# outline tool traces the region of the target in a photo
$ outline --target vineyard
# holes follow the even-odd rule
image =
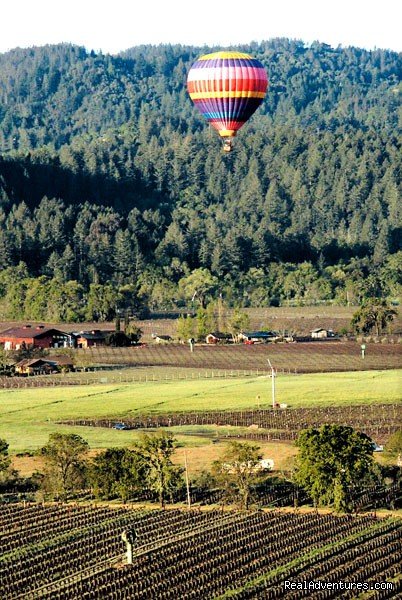
[[[306,373],[398,368],[401,364],[402,356],[402,348],[401,344],[383,343],[367,345],[365,359],[361,357],[360,345],[356,342],[330,341],[322,342],[316,341],[284,344],[226,345],[196,345],[194,352],[190,352],[188,345],[177,344],[140,346],[127,348],[114,348],[102,347],[86,349],[76,351],[78,359],[84,356],[88,364],[117,364],[141,367],[153,366],[174,367],[182,367],[195,370],[204,369],[237,370],[267,370],[267,358],[270,358],[276,369],[288,372]]]
[[[1,538],[0,577],[2,584],[2,600],[56,599],[60,600],[83,599],[177,600],[301,598],[356,598],[356,591],[327,591],[325,596],[314,590],[287,590],[284,583],[287,579],[294,582],[306,580],[381,583],[383,589],[368,596],[376,599],[401,597],[402,583],[400,576],[402,529],[402,521],[396,518],[378,519],[373,516],[337,516],[314,513],[252,512],[243,513],[215,511],[185,510],[151,511],[116,508],[63,505],[16,505],[0,508],[0,532]],[[124,556],[125,548],[120,536],[125,529],[136,533],[132,565],[125,564]]]
[[[190,380],[202,380],[214,378],[256,377],[269,374],[268,359],[270,359],[278,375],[345,372],[360,372],[399,369],[402,363],[402,345],[397,343],[374,343],[366,344],[365,356],[363,359],[359,343],[333,340],[324,342],[317,341],[311,342],[257,344],[253,345],[196,345],[193,354],[187,345],[181,344],[160,345],[156,344],[134,346],[126,348],[98,347],[70,350],[77,370],[71,372],[27,377],[0,377],[0,388],[9,389],[18,389],[75,386],[110,383],[123,383]]]
[[[371,405],[353,405],[349,406],[259,410],[226,411],[186,412],[174,412],[166,414],[137,416],[130,418],[125,418],[123,422],[127,429],[141,429],[165,427],[193,427],[199,436],[202,431],[202,427],[207,425],[249,428],[248,431],[234,431],[230,433],[226,430],[222,436],[228,437],[233,436],[258,440],[295,440],[300,431],[312,426],[318,427],[324,424],[335,424],[348,425],[367,434],[378,442],[385,442],[390,435],[402,427],[402,404],[375,404]],[[68,425],[81,426],[114,427],[117,420],[107,419],[83,419],[63,422]],[[218,430],[214,435],[219,436]]]

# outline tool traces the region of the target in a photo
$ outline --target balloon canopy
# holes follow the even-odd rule
[[[235,136],[237,132],[251,116],[262,102],[265,96],[268,84],[267,72],[261,62],[245,53],[220,51],[202,56],[193,64],[188,74],[187,87],[190,96],[199,111],[218,132],[220,136],[227,139]]]

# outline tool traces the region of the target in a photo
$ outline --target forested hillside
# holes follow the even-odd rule
[[[224,156],[217,134],[209,128],[193,107],[186,91],[186,75],[193,61],[208,49],[178,46],[145,46],[132,48],[118,56],[97,54],[69,45],[14,50],[0,56],[0,315],[4,318],[30,318],[53,320],[110,319],[118,307],[168,309],[188,304],[196,289],[204,289],[212,298],[221,295],[231,305],[263,306],[285,302],[310,303],[319,301],[356,302],[367,296],[397,297],[400,292],[402,213],[400,197],[401,165],[401,56],[389,51],[334,48],[318,43],[308,47],[301,42],[279,39],[238,48],[257,57],[267,68],[270,84],[265,102],[236,138],[234,152]]]

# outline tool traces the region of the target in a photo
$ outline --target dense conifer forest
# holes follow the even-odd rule
[[[118,308],[167,310],[187,305],[201,289],[211,298],[222,296],[231,306],[267,306],[285,303],[308,304],[317,302],[356,303],[367,297],[397,298],[400,291],[402,249],[401,158],[401,55],[391,51],[333,47],[324,44],[279,39],[237,47],[258,57],[268,71],[270,83],[266,100],[235,140],[234,152],[225,156],[218,136],[196,112],[186,92],[186,77],[193,60],[210,49],[175,45],[134,47],[117,56],[100,54],[67,44],[14,50],[0,56],[0,317],[9,319],[70,320],[112,318]]]

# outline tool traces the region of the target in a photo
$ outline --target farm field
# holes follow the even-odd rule
[[[402,406],[398,404],[364,404],[351,406],[311,407],[289,409],[285,408],[232,411],[218,411],[170,413],[158,415],[141,415],[124,419],[124,425],[131,429],[164,428],[176,427],[177,431],[191,435],[208,435],[217,439],[233,437],[241,437],[257,440],[270,440],[281,441],[296,440],[300,430],[310,427],[319,427],[324,424],[346,424],[357,430],[362,431],[378,442],[386,442],[389,436],[402,427]],[[107,427],[112,428],[116,421],[105,419],[77,420],[66,423],[72,425]]]
[[[233,379],[213,379],[202,381],[177,381],[124,384],[62,387],[54,389],[30,389],[0,390],[0,438],[7,439],[12,453],[36,450],[46,442],[50,433],[59,430],[78,433],[89,441],[91,448],[102,448],[130,443],[136,432],[88,427],[73,427],[57,424],[60,420],[113,418],[117,420],[140,415],[187,411],[235,410],[265,408],[271,407],[271,380],[265,376]],[[349,406],[353,404],[396,404],[401,398],[401,370],[325,374],[281,375],[276,378],[277,401],[288,404],[290,408],[318,406]],[[205,439],[198,440],[195,436],[189,443],[205,443]]]
[[[365,359],[362,358],[359,344],[351,342],[313,342],[309,343],[283,344],[229,345],[217,346],[197,345],[193,354],[185,345],[154,345],[125,348],[95,348],[73,351],[77,364],[98,365],[96,370],[27,377],[0,377],[0,388],[53,387],[67,385],[87,385],[98,383],[109,383],[188,380],[198,380],[220,377],[228,378],[249,376],[253,377],[270,373],[268,362],[269,357],[278,375],[291,374],[395,369],[402,367],[402,345],[394,344],[366,344]]]
[[[284,581],[318,580],[373,583],[388,584],[388,589],[375,598],[396,598],[402,588],[400,575],[402,527],[402,520],[397,518],[378,519],[372,516],[350,517],[325,514],[273,511],[263,512],[152,510],[59,505],[48,506],[36,505],[0,507],[0,526],[3,554],[0,564],[0,576],[2,583],[2,600],[39,598],[65,600],[90,597],[106,599],[157,600],[188,598],[208,600],[241,599],[299,598],[304,595],[285,588]],[[137,536],[133,551],[133,565],[126,565],[121,532],[128,529],[134,531]],[[332,591],[332,598],[356,598],[356,592]],[[308,590],[308,598],[317,599],[322,597],[322,591]]]
[[[177,367],[190,369],[196,372],[202,369],[217,369],[229,371],[258,369],[266,371],[268,357],[276,369],[290,372],[305,373],[400,368],[402,364],[402,345],[389,343],[366,344],[365,359],[361,355],[360,344],[353,342],[329,341],[325,342],[310,342],[281,344],[225,345],[210,346],[197,344],[192,354],[187,345],[172,344],[167,346],[155,344],[143,347],[119,348],[93,348],[77,351],[79,357],[84,355],[91,364],[121,364],[145,367]]]

